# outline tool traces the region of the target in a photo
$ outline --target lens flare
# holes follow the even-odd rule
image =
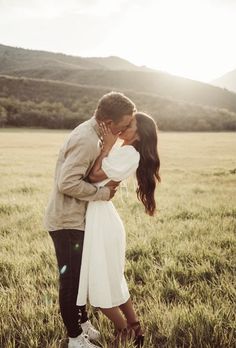
[[[61,268],[60,273],[60,274],[64,274],[65,273],[67,269],[67,265],[65,265]]]

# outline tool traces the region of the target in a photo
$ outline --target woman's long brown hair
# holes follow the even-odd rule
[[[135,142],[133,145],[140,154],[140,160],[139,165],[136,172],[138,187],[136,191],[138,199],[141,200],[145,207],[145,212],[151,216],[153,216],[155,212],[156,208],[156,204],[154,195],[157,181],[160,183],[161,179],[159,175],[160,161],[157,147],[158,139],[157,132],[158,128],[155,122],[151,117],[144,113],[138,112],[135,115],[137,122],[137,130],[140,140]]]

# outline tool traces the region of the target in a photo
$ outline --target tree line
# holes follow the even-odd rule
[[[92,116],[97,104],[97,98],[88,96],[84,96],[77,100],[73,99],[66,103],[55,101],[48,101],[46,100],[38,102],[30,100],[21,100],[14,97],[4,97],[0,98],[0,127],[35,127],[57,129],[71,129]],[[148,96],[129,93],[129,97],[135,102],[139,111],[143,111],[149,114],[155,119],[160,130],[167,131],[236,131],[236,113],[231,112],[226,109],[212,108],[200,105],[190,104],[169,99],[148,95]]]

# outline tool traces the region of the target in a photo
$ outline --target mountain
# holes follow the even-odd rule
[[[70,70],[83,69],[87,70],[90,69],[96,69],[101,70],[105,69],[120,70],[146,70],[145,68],[139,67],[131,63],[124,59],[117,57],[95,58],[97,57],[86,58],[73,56],[60,53],[56,53],[12,47],[3,45],[0,44],[0,69],[1,73],[5,72],[26,71],[34,69],[38,70],[49,69],[66,69]]]
[[[213,85],[228,89],[229,90],[236,92],[236,69],[232,71],[231,71],[216,79],[212,81],[212,83]]]
[[[118,57],[96,58],[86,58],[71,56],[59,53],[55,53],[31,50],[0,45],[0,74],[9,76],[24,77],[39,79],[54,80],[87,86],[103,88],[110,90],[118,90],[122,91],[127,90],[135,92],[151,94],[174,99],[178,101],[218,108],[224,108],[228,110],[236,112],[236,94],[220,88],[204,83],[172,75],[143,67],[139,67],[125,60]]]
[[[151,114],[156,121],[160,130],[185,131],[236,131],[236,94],[227,90],[207,84],[176,76],[144,67],[139,67],[124,59],[117,57],[92,57],[88,58],[71,56],[65,54],[31,50],[0,45],[0,127],[35,127],[58,128],[72,128],[92,115],[101,96],[109,91],[114,90],[123,92],[134,101],[138,110]]]
[[[86,61],[92,62],[96,64],[98,64],[106,69],[113,70],[122,70],[141,71],[152,71],[154,70],[146,67],[140,66],[142,67],[140,67],[131,63],[128,61],[119,57],[113,56],[109,56],[111,57],[91,57],[85,58],[88,60]]]

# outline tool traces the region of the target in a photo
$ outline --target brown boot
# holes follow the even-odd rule
[[[131,323],[128,323],[128,326],[129,336],[133,338],[135,346],[138,348],[142,347],[144,343],[144,333],[141,327],[141,325],[139,321]]]

